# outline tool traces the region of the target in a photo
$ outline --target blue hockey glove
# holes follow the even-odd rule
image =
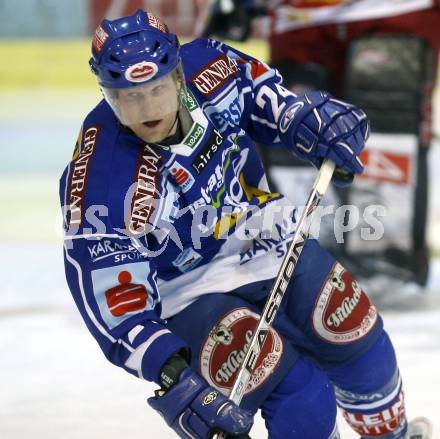
[[[338,177],[338,173],[335,173],[334,183],[343,187],[347,182],[351,182],[352,177],[347,179],[346,175],[359,174],[363,172],[364,167],[359,155],[369,136],[369,122],[364,112],[355,106],[333,98],[329,93],[313,91],[302,96],[298,96],[298,100],[284,110],[279,119],[279,129],[283,142],[293,146],[293,152],[300,158],[310,162],[319,168],[324,158],[329,158],[335,162],[337,169],[345,171],[345,177]]]
[[[187,367],[182,371],[179,381],[175,384],[162,396],[157,395],[147,400],[150,406],[160,413],[167,423],[181,438],[192,439],[208,439],[214,431],[223,431],[235,435],[246,435],[252,427],[253,417],[250,412],[239,407],[220,392],[208,385],[204,379]]]

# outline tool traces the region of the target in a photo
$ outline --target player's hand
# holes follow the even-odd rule
[[[232,401],[211,386],[201,377],[187,367],[181,374],[179,382],[163,395],[149,398],[148,403],[162,415],[168,425],[182,438],[208,439],[214,431],[223,431],[235,435],[246,435],[250,430],[253,423],[253,417],[250,412],[239,407]]]
[[[298,101],[286,109],[280,118],[280,131],[290,131],[293,138],[293,149],[296,155],[311,162],[319,169],[324,158],[329,158],[335,162],[337,169],[345,171],[345,175],[359,174],[363,172],[364,166],[359,156],[369,136],[369,123],[365,113],[355,106],[333,98],[329,93],[314,91],[298,97]],[[333,182],[342,186],[350,182],[353,178],[338,178],[337,171]]]

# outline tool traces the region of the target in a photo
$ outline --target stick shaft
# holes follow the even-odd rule
[[[229,398],[239,405],[249,382],[261,351],[286,290],[288,284],[293,274],[295,268],[308,236],[314,213],[327,189],[333,174],[336,165],[330,160],[325,160],[321,167],[297,226],[293,239],[289,246],[281,265],[257,326],[243,362],[240,367],[236,380],[229,396]]]
[[[252,338],[249,347],[230,393],[229,398],[239,405],[244,395],[245,390],[249,382],[261,351],[286,290],[306,241],[307,240],[314,213],[319,205],[327,189],[335,169],[335,163],[327,159],[323,162],[297,226],[295,233],[282,262],[269,296],[264,307],[263,311]],[[217,433],[217,439],[226,439],[227,434],[223,432]]]

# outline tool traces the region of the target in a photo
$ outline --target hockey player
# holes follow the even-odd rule
[[[339,437],[336,424],[337,403],[349,424],[364,437],[404,438],[407,430],[402,383],[392,346],[373,303],[346,270],[313,239],[307,242],[240,408],[227,397],[296,222],[297,210],[281,194],[269,192],[254,140],[271,147],[283,146],[318,167],[324,158],[331,158],[345,173],[358,174],[364,169],[358,156],[368,136],[368,120],[361,110],[319,91],[298,97],[282,87],[280,75],[266,65],[215,40],[198,39],[181,47],[176,36],[153,14],[140,10],[133,15],[111,21],[103,20],[93,38],[90,66],[97,77],[104,98],[84,120],[72,159],[61,178],[60,197],[65,213],[65,267],[68,284],[86,324],[106,356],[113,363],[143,379],[156,382],[161,388],[147,401],[181,438],[208,438],[216,431],[225,431],[232,437],[249,433],[254,412],[261,409],[271,439],[285,438],[318,439]]]

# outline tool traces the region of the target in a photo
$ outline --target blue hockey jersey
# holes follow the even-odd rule
[[[165,319],[177,314],[201,295],[228,292],[240,286],[275,276],[295,224],[296,210],[282,195],[269,191],[255,142],[269,146],[281,146],[284,130],[279,118],[283,110],[296,101],[296,96],[282,87],[280,75],[263,63],[214,40],[198,39],[180,48],[187,89],[183,103],[189,122],[187,134],[178,145],[149,145],[119,123],[108,104],[102,100],[83,123],[72,159],[61,177],[60,197],[64,212],[65,241],[64,248],[66,277],[72,294],[85,322],[109,360],[142,378],[158,381],[159,369],[168,358],[186,344],[167,329]]]

